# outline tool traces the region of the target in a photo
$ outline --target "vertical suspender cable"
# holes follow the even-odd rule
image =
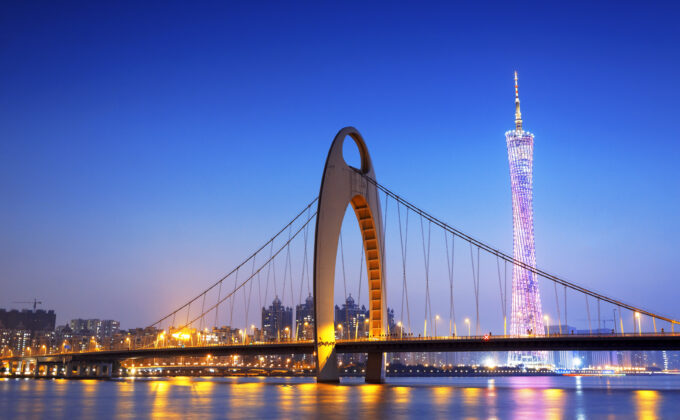
[[[557,315],[559,330],[560,336],[562,333],[562,323],[560,309],[559,300],[558,296],[557,283],[553,282],[555,294],[556,304]]]
[[[381,247],[381,258],[380,265],[383,275],[386,275],[386,256],[385,252],[386,244],[387,220],[388,211],[388,201],[389,195],[385,193],[385,205],[383,221],[382,220],[383,226],[382,233],[383,235]],[[390,329],[389,314],[389,308],[386,307],[386,312],[384,316],[386,316],[387,333],[388,337],[391,333]]]
[[[565,324],[565,328],[569,328],[568,324],[567,311],[568,307],[567,302],[567,288],[565,284],[564,289],[564,306]]]
[[[202,330],[203,328],[204,318],[205,314],[204,310],[206,294],[208,293],[204,293],[203,296],[201,310],[201,315],[202,313],[201,319],[199,323],[199,330]]]
[[[475,297],[476,323],[476,335],[479,335],[480,331],[479,320],[479,247],[477,247],[477,267],[475,267],[474,257],[473,252],[473,245],[474,244],[470,243],[470,250],[471,262],[473,281],[473,289]]]
[[[592,329],[591,322],[590,311],[588,301],[588,295],[585,295],[586,306],[587,314],[588,319],[589,333],[592,334]]]
[[[504,328],[504,335],[508,334],[507,333],[507,325],[506,304],[505,297],[501,275],[500,266],[500,260],[497,255],[497,266],[498,280],[500,297],[501,303],[501,307],[503,316]]]
[[[444,231],[444,236],[446,247],[447,263],[448,273],[450,288],[449,305],[450,303],[449,318],[449,336],[457,336],[454,305],[453,292],[454,268],[455,262],[455,235],[451,234],[451,248],[449,256],[448,236],[448,232]]]
[[[357,305],[360,305],[361,299],[361,291],[362,287],[361,287],[363,279],[364,252],[363,245],[360,248],[360,257],[359,276],[357,301]],[[358,339],[358,332],[359,322],[357,317],[357,321],[355,323],[355,339]]]
[[[345,325],[348,326],[349,322],[348,323],[349,318],[348,309],[350,309],[346,306],[347,298],[347,290],[345,268],[344,253],[344,249],[342,235],[341,231],[339,238],[341,254],[342,272],[343,278],[344,298],[344,302],[343,304],[345,308],[344,313],[345,311]],[[341,331],[341,339],[345,338],[345,327]]]
[[[405,225],[404,229],[405,231],[402,236],[402,228],[399,203],[397,203],[398,217],[400,242],[402,261],[402,274],[403,272],[402,283],[401,316],[403,321],[404,309],[404,302],[406,302],[407,317],[409,333],[412,333],[409,307],[408,300],[408,296],[406,276],[406,261],[407,251],[408,229],[409,208],[406,208]]]
[[[503,285],[504,283],[503,289],[505,292],[503,296],[503,300],[507,312],[508,304],[508,262],[504,260],[503,261]],[[503,333],[504,335],[508,335],[508,333],[507,329],[508,325],[506,321],[503,326]]]
[[[479,297],[480,275],[480,249],[481,248],[477,247],[477,290],[476,297],[477,295],[476,312],[476,331],[477,335],[481,335],[481,331],[479,315]]]
[[[263,308],[266,308],[268,294],[270,274],[272,270],[274,261],[272,258],[273,254],[273,242],[270,248],[269,264],[267,264],[267,272],[265,280],[265,292],[263,302]]]
[[[430,319],[432,314],[431,308],[431,304],[429,288],[429,266],[430,248],[431,226],[431,222],[428,223],[428,234],[427,247],[425,241],[424,229],[423,224],[423,217],[420,218],[421,230],[422,244],[424,260],[425,274],[426,285],[425,308],[424,331],[424,336],[427,337],[427,322],[429,317]],[[430,320],[432,324],[431,318]]]
[[[229,327],[233,327],[233,322],[232,324],[233,316],[233,312],[235,304],[236,296],[236,290],[238,277],[239,273],[239,269],[237,269],[235,274],[234,287],[230,301],[230,305],[231,305],[230,309],[229,326]]]
[[[217,327],[218,325],[218,317],[219,303],[221,296],[221,290],[223,281],[220,281],[218,292],[217,302],[215,308],[215,320],[213,326],[213,327]]]
[[[248,323],[250,307],[251,300],[252,296],[252,291],[253,283],[252,281],[248,283],[250,283],[248,297],[245,303],[245,333],[243,338],[245,343],[248,336]],[[253,261],[253,265],[251,271],[251,279],[255,274],[256,256],[254,256]],[[245,288],[244,290],[244,299],[245,297]]]

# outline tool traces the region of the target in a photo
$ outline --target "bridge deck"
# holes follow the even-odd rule
[[[680,350],[680,334],[612,335],[570,335],[534,337],[516,337],[494,336],[489,337],[425,338],[342,340],[336,341],[336,352],[341,353],[408,352],[468,352],[491,351],[551,351],[574,350],[584,351],[631,350]],[[56,354],[48,355],[5,357],[1,359],[5,361],[28,359],[49,362],[106,360],[123,360],[156,357],[170,357],[183,356],[187,357],[242,355],[261,355],[312,354],[316,349],[313,341],[294,342],[264,343],[176,347],[153,348]]]

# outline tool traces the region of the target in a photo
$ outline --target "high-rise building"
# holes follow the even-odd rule
[[[120,322],[113,320],[87,319],[72,319],[69,323],[70,328],[74,333],[95,336],[99,339],[106,337],[111,337],[119,331],[120,327]]]
[[[270,341],[287,340],[291,338],[292,328],[292,308],[283,306],[280,299],[276,296],[269,308],[262,308],[262,332],[264,341]]]
[[[304,303],[296,305],[295,324],[295,334],[298,339],[305,340],[310,340],[314,338],[314,299],[310,292]]]
[[[534,241],[533,206],[533,153],[534,135],[523,130],[518,91],[517,72],[515,72],[515,129],[505,133],[508,153],[511,182],[513,219],[513,253],[514,259],[535,268],[536,263]],[[538,280],[536,274],[517,265],[513,265],[511,322],[510,334],[514,336],[537,335],[544,335],[544,329]],[[508,362],[511,366],[521,364],[528,365],[546,364],[547,352],[510,352]]]
[[[345,302],[340,308],[337,304],[335,310],[336,335],[338,339],[354,339],[368,336],[368,331],[369,311],[363,306],[356,304],[350,293]]]

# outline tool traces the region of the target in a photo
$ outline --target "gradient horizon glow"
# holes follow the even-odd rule
[[[534,136],[530,133],[519,129],[506,132],[506,138],[511,180],[513,219],[513,258],[535,268],[536,265],[533,216],[533,150]],[[511,336],[527,335],[530,329],[533,335],[544,336],[544,329],[538,280],[536,274],[513,264],[512,291]],[[509,365],[523,364],[545,363],[545,352],[509,352]]]

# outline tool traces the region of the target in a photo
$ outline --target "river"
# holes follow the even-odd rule
[[[46,418],[261,418],[318,418],[322,419],[343,418],[389,419],[402,418],[530,419],[591,418],[680,418],[680,376],[659,375],[655,376],[595,377],[399,378],[388,378],[388,383],[381,385],[364,384],[362,379],[346,379],[339,385],[316,384],[313,378],[206,378],[184,377],[153,379],[88,380],[68,380],[0,379],[0,417],[21,419]]]

